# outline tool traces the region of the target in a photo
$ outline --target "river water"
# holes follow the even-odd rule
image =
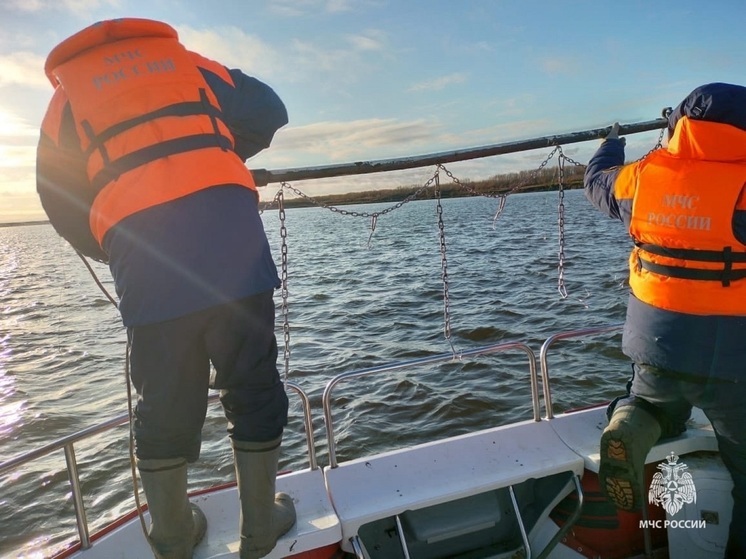
[[[320,465],[329,464],[321,401],[322,390],[330,379],[344,372],[511,341],[524,341],[538,354],[543,340],[556,332],[623,322],[627,296],[626,261],[630,243],[622,225],[595,211],[577,189],[564,193],[565,299],[558,293],[558,192],[511,195],[501,216],[493,221],[498,202],[488,197],[449,199],[442,202],[449,303],[450,342],[445,336],[441,240],[436,201],[413,201],[379,217],[371,237],[371,220],[317,207],[286,210],[290,341],[289,378],[310,396],[317,456]],[[125,335],[116,308],[107,300],[73,250],[47,224],[0,228],[0,462],[126,412]],[[468,360],[464,359],[362,377],[337,385],[333,397],[334,430],[338,461],[532,417],[528,359],[518,350]],[[75,538],[74,510],[61,450],[0,476],[0,557],[46,557]],[[620,334],[610,334],[560,343],[549,355],[555,413],[608,400],[621,392],[630,367],[619,350]],[[134,508],[125,425],[75,447],[88,518],[92,531]],[[190,470],[190,490],[233,480],[232,459],[220,406],[212,405],[205,426],[201,459]],[[292,391],[289,423],[280,468],[292,470],[309,466],[299,398]],[[278,265],[280,261],[280,220],[276,209],[262,214]],[[344,206],[349,213],[368,214],[387,209],[387,205]],[[94,271],[112,294],[113,286],[107,267],[94,263]],[[281,299],[278,291],[278,340],[281,346],[280,368],[283,373]]]

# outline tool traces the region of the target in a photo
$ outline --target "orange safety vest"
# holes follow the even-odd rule
[[[176,31],[165,23],[134,18],[105,21],[86,28],[55,47],[47,59],[45,70],[53,84],[61,87],[70,104],[86,162],[87,175],[95,195],[90,214],[90,228],[99,244],[109,229],[128,216],[140,211],[216,185],[233,184],[256,190],[252,174],[233,150],[234,138],[225,122],[218,102],[197,66],[198,62],[232,85],[232,78],[224,67],[188,51],[179,43]],[[61,112],[64,103],[51,104]]]
[[[735,238],[732,226],[734,212],[746,182],[746,163],[676,157],[670,150],[655,151],[639,164],[624,167],[615,184],[615,192],[634,192],[630,229],[635,245],[630,256],[630,286],[636,298],[655,307],[694,315],[746,315],[746,246]],[[676,133],[685,133],[693,127],[698,134],[718,134],[738,130],[726,125],[693,121],[683,118],[677,126]],[[720,141],[726,142],[730,139],[721,136]]]

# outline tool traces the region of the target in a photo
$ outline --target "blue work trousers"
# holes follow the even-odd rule
[[[238,441],[261,442],[273,440],[280,436],[287,422],[288,400],[277,369],[278,350],[274,330],[275,308],[271,290],[235,302],[213,307],[165,322],[129,328],[130,350],[130,375],[138,396],[135,412],[134,431],[137,457],[143,459],[159,459],[185,457],[191,463],[198,458],[201,445],[201,432],[206,415],[211,362],[216,372],[212,387],[220,390],[220,398],[228,423],[229,436]]]

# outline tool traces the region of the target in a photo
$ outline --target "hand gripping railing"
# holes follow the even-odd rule
[[[537,372],[536,371],[536,358],[534,352],[523,342],[508,342],[499,344],[477,348],[459,353],[457,357],[451,352],[413,360],[382,365],[341,374],[336,376],[327,383],[322,398],[324,415],[328,440],[329,456],[329,464],[332,469],[338,467],[335,442],[333,420],[331,410],[331,398],[334,387],[342,381],[372,374],[411,368],[423,365],[445,362],[508,350],[517,349],[526,353],[529,361],[530,379],[532,398],[533,420],[541,421]]]
[[[546,419],[553,419],[553,408],[550,381],[548,360],[547,356],[549,348],[556,342],[561,340],[591,335],[619,331],[624,325],[620,323],[606,326],[586,328],[558,333],[547,338],[543,344],[540,351],[540,358],[541,374],[544,402],[546,414]]]
[[[0,475],[58,450],[64,450],[69,481],[71,488],[81,549],[86,549],[91,546],[91,542],[79,476],[78,466],[75,457],[74,444],[98,434],[105,432],[128,422],[128,414],[125,413],[102,423],[93,426],[57,440],[42,447],[19,455],[0,464]],[[309,467],[313,470],[318,469],[316,458],[309,398],[297,384],[287,381],[286,386],[296,392],[302,400],[304,423],[308,453]],[[218,399],[218,394],[214,394],[209,397],[210,403]]]

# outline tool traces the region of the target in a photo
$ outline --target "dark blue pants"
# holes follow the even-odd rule
[[[228,423],[228,433],[232,439],[251,442],[270,441],[280,436],[287,422],[288,402],[276,365],[278,353],[274,329],[275,310],[272,290],[237,301],[211,308],[166,322],[129,328],[131,378],[138,395],[135,411],[134,431],[137,457],[143,459],[158,459],[183,457],[192,462],[198,458],[201,445],[201,432],[206,415],[211,362],[216,372],[213,388],[220,389],[220,397]]]
[[[712,425],[717,438],[721,458],[732,476],[734,485],[733,493],[734,504],[725,559],[746,558],[746,382],[735,382],[709,378],[691,377],[635,363],[633,377],[628,386],[629,395],[616,401],[615,406],[641,404],[655,413],[661,423],[662,437],[675,436],[685,430],[685,422],[689,418],[692,406],[702,409]]]

